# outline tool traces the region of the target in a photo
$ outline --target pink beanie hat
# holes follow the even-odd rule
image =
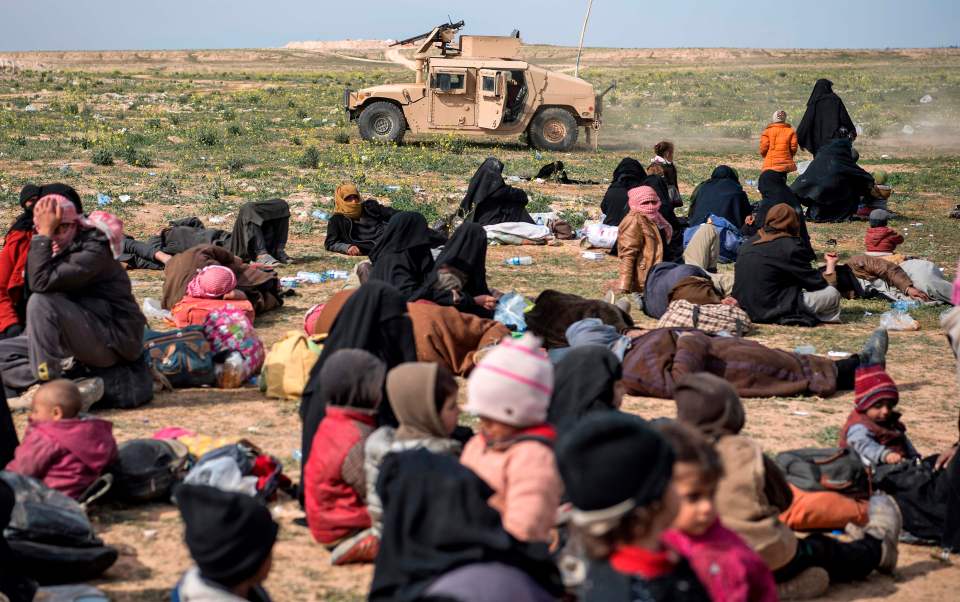
[[[197,298],[221,298],[236,288],[237,282],[236,276],[231,269],[220,265],[211,265],[202,268],[187,286],[187,292],[189,296]]]
[[[520,339],[506,339],[484,357],[475,368],[468,379],[468,401],[465,411],[519,428],[536,426],[545,422],[553,390],[554,380],[553,366],[540,348],[541,340],[528,332]]]

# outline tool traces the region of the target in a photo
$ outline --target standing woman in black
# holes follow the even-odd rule
[[[840,97],[832,89],[833,83],[826,79],[819,79],[815,84],[814,88],[807,102],[807,108],[797,130],[799,146],[815,156],[821,147],[834,138],[840,128],[844,128],[851,138],[856,138],[856,128]]]

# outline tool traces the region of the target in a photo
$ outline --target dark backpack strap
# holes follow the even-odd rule
[[[692,308],[692,320],[693,328],[698,328],[699,326],[700,312],[701,306],[698,304],[694,304]]]

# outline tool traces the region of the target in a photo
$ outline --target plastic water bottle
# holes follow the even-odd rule
[[[328,221],[331,215],[327,212],[319,210],[315,210],[310,214],[314,219],[322,221]]]
[[[521,266],[532,265],[534,262],[533,258],[528,256],[518,256],[516,257],[512,257],[506,260],[505,263],[506,265],[515,266]]]
[[[98,206],[103,206],[107,205],[111,203],[111,197],[105,194],[101,193],[97,193],[97,202]]]
[[[543,220],[542,216],[538,216],[536,221],[536,225],[542,226],[543,224]]]
[[[319,284],[324,282],[328,279],[323,273],[300,271],[296,275],[296,279],[303,281],[313,284]]]
[[[300,282],[298,278],[294,277],[283,277],[279,279],[282,287],[289,288],[296,288]]]
[[[347,271],[337,270],[326,270],[323,274],[327,279],[332,280],[345,280],[349,278],[349,274]]]
[[[893,303],[892,307],[895,312],[907,314],[913,309],[919,306],[918,302],[914,300],[898,300]]]
[[[816,352],[816,348],[811,345],[798,345],[794,350],[795,353],[801,355],[814,355]]]
[[[594,260],[603,260],[605,254],[601,252],[591,251],[584,251],[581,255],[583,259]]]

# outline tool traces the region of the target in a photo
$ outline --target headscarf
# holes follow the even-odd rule
[[[794,208],[785,203],[780,203],[771,208],[768,212],[764,226],[758,231],[759,237],[753,244],[755,245],[768,243],[779,238],[792,237],[799,238],[800,226],[799,218]]]
[[[65,184],[57,183],[39,186],[28,182],[21,190],[19,197],[19,204],[24,210],[11,227],[11,230],[32,231],[34,226],[33,219],[33,205],[27,208],[27,202],[31,200],[37,201],[43,196],[55,194],[65,197],[73,203],[77,213],[83,214],[81,198],[75,189]]]
[[[818,101],[834,93],[832,89],[833,84],[830,80],[823,78],[817,80],[809,98],[806,104],[809,107],[813,105]]]
[[[461,203],[459,213],[462,217],[466,217],[477,206],[503,188],[507,186],[503,178],[502,173],[504,167],[503,163],[494,157],[488,157],[481,165],[470,180],[467,191]]]
[[[445,430],[437,408],[436,391],[438,363],[411,362],[402,364],[392,369],[387,376],[386,387],[392,408],[400,424],[396,432],[396,440],[406,440],[436,438],[447,438],[451,435]]]
[[[787,115],[785,111],[781,109],[777,109],[779,110],[774,111],[772,118],[772,123],[785,123],[786,121]]]
[[[377,486],[384,510],[382,535],[369,596],[371,602],[409,602],[420,600],[433,581],[455,569],[475,563],[501,563],[519,569],[556,598],[563,591],[556,565],[551,561],[546,544],[520,542],[505,531],[499,513],[487,503],[494,491],[480,477],[448,455],[434,454],[424,449],[388,454],[381,465]]]
[[[76,224],[78,228],[70,230],[67,234],[53,235],[53,241],[59,249],[58,254],[70,246],[74,240],[78,229],[95,229],[103,233],[115,260],[123,253],[123,224],[121,220],[112,214],[102,211],[95,211],[88,216],[78,212],[76,204],[68,198],[62,195],[54,193],[46,195],[37,200],[37,204],[46,199],[50,199],[56,202],[61,211],[60,224]]]
[[[614,386],[622,377],[621,361],[604,345],[584,345],[572,348],[556,366],[554,391],[548,411],[547,421],[562,430],[569,428],[586,415],[593,412],[613,410],[612,400],[614,392]]]
[[[798,210],[801,206],[799,201],[794,193],[787,184],[787,174],[783,172],[771,170],[765,170],[760,175],[758,179],[758,189],[762,197],[761,204],[766,203],[768,208],[780,203],[786,203]]]
[[[640,162],[630,157],[624,157],[613,171],[612,181],[605,194],[601,203],[601,211],[605,214],[604,224],[617,226],[628,212],[627,197],[627,190],[640,185],[647,178],[647,174]]]
[[[338,186],[335,191],[334,200],[335,206],[334,213],[343,215],[352,220],[358,220],[362,214],[362,204],[360,200],[360,194],[357,186],[351,182],[345,182]],[[359,199],[354,202],[346,199],[351,196],[355,196]]]
[[[327,404],[334,406],[371,410],[383,400],[383,386],[386,369],[384,362],[364,349],[339,349],[328,356],[320,373],[324,397]]]
[[[369,255],[373,265],[368,279],[388,282],[410,299],[420,289],[435,265],[431,249],[433,243],[426,220],[419,212],[404,211],[396,214],[390,219],[382,236]]]
[[[745,425],[745,411],[737,392],[728,381],[711,373],[701,372],[686,375],[676,382],[674,397],[677,407],[677,420],[697,428],[700,432],[712,440],[716,440],[725,435],[734,435],[739,433]]]
[[[435,260],[435,267],[426,280],[423,287],[414,295],[413,299],[430,299],[431,288],[439,288],[440,270],[445,266],[455,269],[464,276],[459,288],[466,295],[473,297],[480,295],[489,295],[490,291],[486,277],[486,255],[488,243],[485,229],[477,223],[465,222],[458,227]]]
[[[730,179],[739,182],[739,177],[737,171],[732,167],[725,165],[718,165],[713,171],[711,175],[711,179]]]
[[[237,278],[233,271],[228,267],[217,265],[210,265],[199,270],[197,274],[187,285],[187,294],[191,297],[197,298],[218,299],[235,289],[237,285]]]
[[[672,237],[673,233],[673,229],[670,224],[660,212],[662,202],[658,194],[652,187],[644,185],[633,188],[628,191],[628,204],[631,210],[640,213],[655,223],[660,229],[664,230],[666,239],[669,241]]]
[[[426,220],[422,214],[411,211],[400,211],[390,218],[386,229],[369,256],[375,267],[380,258],[388,254],[401,253],[417,247],[429,247],[431,243],[430,233]]]
[[[849,132],[855,132],[855,126],[839,96],[832,91],[832,81],[821,79],[816,82],[813,90],[807,102],[806,110],[797,129],[797,135],[799,146],[816,155],[822,147],[826,145],[830,139],[836,136],[840,128],[844,128]]]

